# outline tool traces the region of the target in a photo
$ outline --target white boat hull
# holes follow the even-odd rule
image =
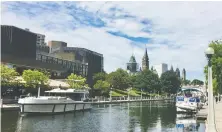
[[[177,102],[176,104],[177,112],[196,112],[198,108],[198,104],[196,103],[181,102]]]
[[[75,111],[83,110],[87,110],[91,109],[91,103],[87,102],[80,101],[66,100],[49,100],[34,98],[26,98],[24,99],[19,99],[20,111],[23,113],[59,113]]]
[[[57,113],[68,112],[82,110],[86,110],[91,109],[91,104],[86,104],[87,103],[83,104],[43,104],[35,105],[31,104],[33,105],[25,104],[20,104],[20,109],[22,113]]]
[[[185,108],[177,107],[176,111],[177,109],[177,112],[196,112],[196,109],[189,108]]]

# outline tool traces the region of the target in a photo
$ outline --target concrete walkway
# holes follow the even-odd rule
[[[154,101],[160,101],[169,100],[173,100],[173,98],[152,98],[150,99],[141,99],[143,100],[139,99],[127,100],[119,100],[105,101],[100,101],[92,102],[92,104],[109,104],[120,103],[135,102],[139,102]]]
[[[218,104],[215,103],[215,119],[217,132],[222,132],[222,101],[220,102],[216,103]],[[206,120],[207,118],[207,110],[208,106],[204,106],[203,109],[200,110],[197,114],[197,119],[202,120]]]
[[[154,101],[158,101],[169,100],[173,100],[173,98],[154,98],[148,99],[149,98],[145,99],[141,99],[143,100],[139,99],[125,100],[119,100],[105,101],[101,101],[89,102],[87,103],[96,104],[111,104],[120,103],[135,102],[139,102]],[[0,106],[1,110],[6,111],[18,110],[20,109],[18,104],[1,104]]]
[[[18,110],[20,109],[18,104],[3,104],[1,107],[2,112],[3,111],[7,111]]]

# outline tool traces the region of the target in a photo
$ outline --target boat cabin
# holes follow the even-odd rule
[[[45,91],[45,93],[49,96],[55,96],[68,97],[72,99],[72,100],[79,101],[87,101],[87,100],[89,97],[89,91],[86,89],[80,89],[82,90],[78,89],[68,89],[64,90],[59,88],[51,90],[48,91]]]
[[[204,93],[200,90],[196,88],[182,88],[178,91],[177,96],[177,101],[185,101],[185,98],[189,98],[188,101],[191,102],[200,102],[201,99],[201,102],[205,102],[205,97]]]

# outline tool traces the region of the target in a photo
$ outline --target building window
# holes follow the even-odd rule
[[[66,60],[63,60],[63,65],[66,66],[67,62]]]
[[[69,68],[70,64],[68,60],[66,63],[66,67]]]
[[[53,58],[53,64],[57,64],[58,60],[57,58]]]
[[[36,60],[41,60],[41,56],[42,55],[38,54],[37,53]]]
[[[58,64],[62,64],[62,60],[60,59],[58,59]]]
[[[88,65],[85,65],[85,76],[87,76],[88,70]]]
[[[46,58],[47,60],[46,56],[42,56],[42,62],[46,62]]]
[[[81,70],[81,75],[86,76],[84,75],[85,71],[85,67],[82,63]]]

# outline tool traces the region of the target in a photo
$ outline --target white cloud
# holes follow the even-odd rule
[[[57,28],[63,29],[65,24],[68,26],[73,24],[73,18],[66,12],[70,12],[65,7],[69,5],[63,5],[62,9],[54,12],[47,11],[44,13],[31,18],[15,12],[10,12],[6,5],[2,6],[2,24],[9,24],[24,28],[29,28],[35,32],[45,34],[47,40],[61,40],[67,42],[69,46],[78,46],[90,49],[98,52],[104,54],[104,60],[105,70],[109,72],[114,70],[119,67],[125,68],[125,63],[129,61],[129,58],[132,53],[131,41],[123,38],[110,35],[105,31],[120,31],[134,37],[148,37],[153,39],[152,43],[147,45],[151,65],[161,63],[168,63],[170,68],[171,63],[176,69],[177,65],[182,71],[182,68],[186,68],[188,72],[188,77],[191,79],[198,77],[203,80],[203,68],[206,62],[204,51],[210,41],[213,40],[222,38],[222,27],[221,29],[222,17],[221,11],[222,6],[222,2],[81,2],[77,5],[83,8],[90,12],[92,12],[107,23],[107,27],[101,28],[95,28],[87,26],[82,27],[76,23],[79,27],[75,30],[68,28],[58,32],[55,32]],[[108,10],[112,7],[116,7],[122,9],[124,13],[128,12],[129,14],[138,17],[135,19],[117,19],[117,20],[105,17],[105,15],[113,14]],[[149,19],[152,23],[151,29],[153,33],[145,33],[140,30],[145,26],[138,22],[142,19]],[[138,62],[141,64],[141,59],[144,53],[144,46],[134,46],[134,53]],[[41,26],[47,23],[55,23],[55,31],[49,31]],[[113,16],[119,16],[122,12],[116,11]]]
[[[37,33],[41,33],[46,35],[46,41],[53,40],[58,40],[63,41],[68,43],[68,46],[76,46],[86,48],[95,51],[104,55],[104,59],[105,69],[106,71],[110,72],[119,67],[126,68],[125,63],[128,62],[129,58],[132,53],[130,42],[129,40],[120,37],[116,37],[105,32],[107,31],[90,27],[85,28],[81,28],[74,30],[67,30],[64,32],[54,32],[48,31],[42,27],[41,28],[41,23],[37,23],[40,22],[36,19],[29,20],[31,19],[18,15],[13,14],[15,13],[3,13],[2,16],[2,24],[14,25],[24,29],[28,27],[32,31]],[[142,49],[140,49],[136,48],[135,52],[141,52]]]

